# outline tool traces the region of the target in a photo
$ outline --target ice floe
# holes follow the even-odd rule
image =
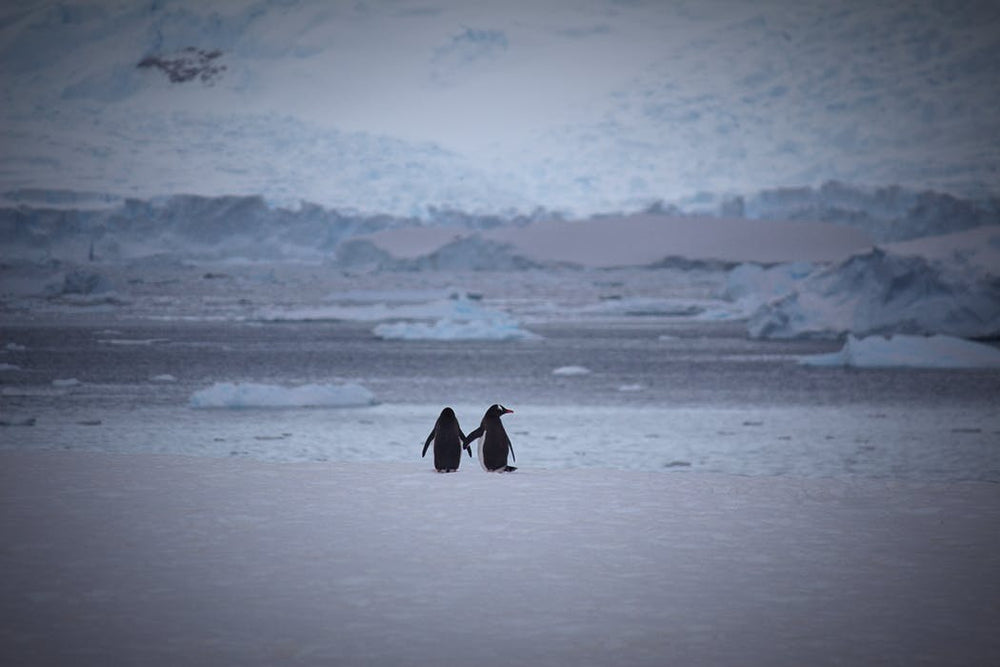
[[[577,365],[570,365],[556,368],[552,372],[553,375],[564,376],[574,376],[587,375],[591,373],[590,369]]]
[[[234,383],[222,382],[192,393],[189,403],[194,408],[251,408],[274,407],[350,407],[371,405],[375,403],[374,394],[366,388],[355,383],[339,384],[309,384],[292,387],[252,383]]]
[[[372,330],[375,335],[384,339],[407,340],[528,340],[540,338],[537,334],[522,328],[516,320],[499,312],[496,316],[462,321],[449,318],[441,319],[432,323],[424,322],[396,322],[379,324]]]
[[[888,337],[874,336],[862,338],[851,335],[847,339],[842,349],[835,353],[805,356],[799,359],[800,364],[812,366],[838,366],[868,368],[899,367],[926,368],[1000,368],[1000,349],[989,345],[943,335],[928,336],[896,335]]]

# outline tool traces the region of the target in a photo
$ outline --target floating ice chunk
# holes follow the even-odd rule
[[[553,375],[566,376],[573,376],[586,375],[591,373],[590,369],[582,366],[573,365],[556,368],[552,372]]]
[[[375,335],[384,339],[413,340],[521,340],[539,338],[536,334],[521,328],[520,323],[505,312],[484,307],[476,301],[463,296],[449,300],[393,309],[393,314],[404,319],[432,319],[436,321],[405,321],[380,324],[372,330]]]
[[[623,392],[636,392],[641,391],[645,388],[644,385],[636,383],[637,384],[627,384],[618,386],[618,391]]]
[[[834,337],[847,333],[858,335],[877,334],[943,334],[968,338],[996,336],[1000,331],[1000,281],[994,273],[968,261],[958,254],[947,260],[928,259],[922,256],[897,254],[874,248],[871,252],[853,256],[840,264],[813,273],[801,280],[794,291],[779,299],[763,304],[747,322],[750,336],[762,338]]]
[[[5,345],[4,349],[7,351],[25,351],[28,347],[12,342],[10,342]]]
[[[14,364],[4,363],[0,363],[0,371],[14,371],[21,370],[20,367]]]
[[[168,374],[158,374],[150,377],[150,381],[155,382],[175,382],[178,380],[175,376]]]
[[[274,407],[350,407],[371,405],[375,403],[374,395],[365,387],[352,383],[338,385],[332,384],[310,384],[294,387],[249,383],[216,383],[209,387],[195,392],[190,399],[190,405],[195,408],[251,408]]]
[[[897,335],[886,338],[874,336],[863,339],[850,335],[840,351],[833,353],[801,357],[798,363],[813,366],[844,366],[870,368],[894,367],[931,368],[965,368],[1000,367],[1000,349],[988,345],[943,335],[929,336]]]
[[[55,387],[63,388],[79,386],[82,384],[78,379],[74,378],[70,378],[66,379],[56,379],[52,381],[52,385]]]
[[[536,334],[521,328],[517,321],[507,316],[501,316],[496,318],[462,321],[446,318],[433,323],[417,322],[401,322],[380,324],[372,330],[375,335],[384,339],[407,340],[526,340],[540,338]]]
[[[737,303],[748,315],[764,303],[783,296],[794,290],[797,284],[815,270],[816,266],[808,262],[793,262],[767,267],[752,263],[739,264],[728,273],[723,295],[727,300]]]
[[[169,342],[169,339],[161,338],[151,338],[149,339],[99,339],[97,343],[121,346],[148,346],[156,344]]]

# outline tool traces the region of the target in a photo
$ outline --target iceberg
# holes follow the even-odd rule
[[[394,340],[524,340],[540,338],[535,334],[522,328],[517,320],[505,312],[484,307],[466,295],[424,304],[417,304],[388,307],[378,304],[367,306],[339,307],[337,311],[343,314],[351,313],[355,315],[355,319],[388,320],[374,327],[373,332],[377,337]]]
[[[209,387],[195,392],[190,398],[190,406],[196,408],[255,408],[278,407],[352,407],[373,405],[375,401],[374,396],[367,388],[354,383],[342,384],[310,384],[293,387],[251,383],[216,383]]]
[[[753,263],[743,263],[730,270],[727,275],[723,295],[728,300],[736,303],[749,313],[765,303],[794,291],[799,282],[816,270],[817,265],[809,262],[791,262],[769,266]]]
[[[884,337],[876,336],[861,338],[851,335],[847,339],[842,349],[836,353],[804,356],[799,359],[800,365],[819,366],[870,368],[905,367],[916,368],[1000,368],[1000,350],[992,346],[944,335],[925,336],[899,335]]]
[[[1000,276],[987,265],[970,261],[959,252],[947,259],[905,254],[875,248],[869,252],[853,256],[840,263],[815,272],[800,280],[790,293],[762,305],[751,316],[748,323],[748,334],[756,338],[836,338],[848,333],[862,336],[874,334],[943,334],[965,338],[990,338],[1000,335]]]

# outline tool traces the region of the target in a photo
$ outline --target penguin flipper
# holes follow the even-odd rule
[[[424,445],[422,452],[422,458],[425,456],[429,446],[434,437],[436,431],[435,427],[427,438]]]
[[[508,447],[513,461],[516,462],[516,456],[514,455],[514,451],[511,443],[508,442]]]
[[[482,436],[485,429],[481,426],[476,429],[464,437],[463,442],[463,446],[467,447],[470,442]],[[471,450],[470,455],[471,457]]]

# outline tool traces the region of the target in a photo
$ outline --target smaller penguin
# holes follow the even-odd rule
[[[479,461],[484,470],[488,472],[511,472],[517,468],[507,464],[508,451],[515,462],[517,461],[509,438],[500,419],[502,415],[514,412],[499,404],[494,404],[486,412],[479,427],[464,438],[463,445],[467,447],[469,442],[478,438],[477,452]]]
[[[469,456],[472,456],[470,447],[464,443],[464,436],[454,411],[449,407],[445,407],[440,414],[433,429],[425,442],[422,453],[423,458],[433,440],[434,446],[434,464],[437,472],[456,472],[460,464],[462,448],[465,448]]]

